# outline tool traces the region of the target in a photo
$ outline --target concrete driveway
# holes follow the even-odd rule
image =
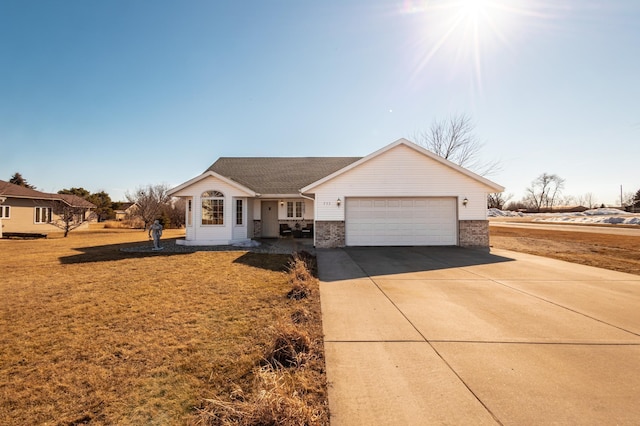
[[[332,425],[516,424],[640,424],[640,276],[621,273],[497,249],[490,254],[462,248],[406,248],[357,248],[318,250],[318,257],[330,407]]]

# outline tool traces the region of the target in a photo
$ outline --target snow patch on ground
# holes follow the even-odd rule
[[[245,241],[241,241],[236,243],[230,244],[234,247],[247,248],[251,248],[258,247],[262,244],[260,242],[253,240],[247,240]]]
[[[501,210],[494,208],[489,208],[488,211],[488,216],[491,217],[523,217],[527,215],[527,214],[521,212],[513,211],[507,211]]]
[[[496,218],[503,217],[518,217],[529,218],[534,222],[557,222],[587,224],[617,224],[640,225],[640,214],[632,214],[617,209],[605,208],[594,209],[575,213],[527,213],[508,211],[504,211],[492,208],[488,212],[488,216]]]

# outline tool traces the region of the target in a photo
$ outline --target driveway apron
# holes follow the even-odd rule
[[[331,425],[519,424],[639,424],[640,416],[640,276],[611,271],[502,250],[487,252],[451,247],[405,247],[317,250],[331,421]]]

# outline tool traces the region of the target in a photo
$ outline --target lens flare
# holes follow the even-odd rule
[[[415,54],[414,59],[416,64],[412,76],[412,81],[416,81],[438,56],[438,63],[444,62],[453,68],[460,67],[473,73],[473,83],[477,90],[482,91],[483,64],[490,60],[492,54],[506,50],[515,51],[516,39],[524,34],[524,29],[531,20],[539,20],[550,16],[541,11],[550,9],[541,6],[538,0],[452,0],[414,1],[406,0],[402,5],[401,12],[418,18],[419,33],[416,41],[411,48]]]

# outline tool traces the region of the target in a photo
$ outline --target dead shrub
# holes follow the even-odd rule
[[[265,355],[265,359],[268,364],[275,368],[285,367],[283,368],[298,367],[303,364],[311,346],[311,340],[307,331],[297,327],[293,324],[282,321],[275,326],[270,328],[273,335],[273,343],[267,351]]]
[[[311,315],[309,311],[307,309],[303,308],[298,308],[300,309],[297,309],[291,313],[291,319],[294,324],[299,324],[306,323],[309,319]]]
[[[311,271],[310,262],[315,261],[314,257],[308,253],[303,251],[304,252],[297,252],[293,254],[288,266],[288,280],[292,287],[292,289],[288,292],[287,297],[291,299],[300,300],[309,297],[312,291],[311,284],[315,282],[316,279]]]
[[[326,417],[326,411],[318,407],[314,408],[306,403],[303,395],[304,391],[297,390],[294,385],[295,379],[287,373],[267,365],[256,370],[254,387],[256,391],[249,399],[230,402],[218,398],[205,400],[206,407],[199,410],[200,424],[214,425],[267,426],[298,426],[302,425],[317,426],[327,424]]]

